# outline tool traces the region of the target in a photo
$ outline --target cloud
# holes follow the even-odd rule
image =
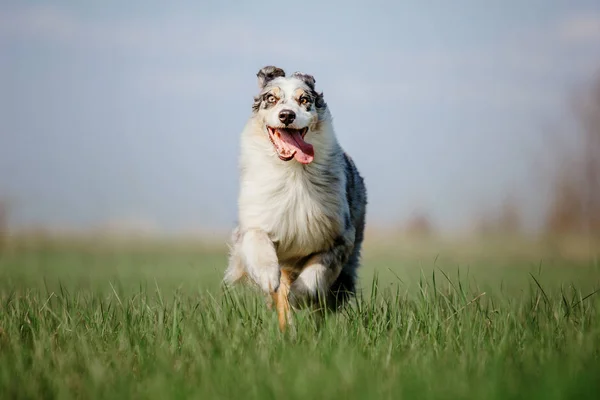
[[[216,66],[217,60],[246,59],[279,60],[290,64],[317,57],[324,62],[330,62],[336,56],[329,52],[312,46],[309,41],[301,41],[290,47],[287,37],[272,35],[265,41],[269,27],[252,24],[245,19],[232,14],[221,15],[212,18],[178,12],[151,17],[117,17],[109,20],[86,18],[69,9],[47,5],[0,9],[0,41],[59,46],[65,48],[75,55],[92,53],[100,58],[106,52],[110,52],[109,58],[118,52],[120,59],[129,58],[139,69],[129,81],[135,89],[144,94],[148,91],[171,95],[188,95],[210,90],[218,93],[220,89],[233,89],[238,82],[231,72],[232,64],[225,68]]]
[[[328,52],[322,52],[307,43],[300,42],[291,47],[288,42],[288,38],[277,35],[271,35],[266,46],[264,41],[270,27],[253,25],[243,18],[230,14],[215,18],[210,18],[182,13],[173,13],[154,18],[139,18],[115,19],[110,21],[86,19],[67,9],[50,6],[31,6],[7,10],[0,10],[0,38],[34,40],[87,48],[94,50],[106,48],[136,51],[139,55],[162,56],[186,56],[205,57],[209,54],[218,55],[234,53],[241,55],[270,56],[291,59],[301,59],[307,56],[331,59],[335,57]]]
[[[49,38],[55,41],[67,42],[73,40],[78,32],[81,28],[80,23],[69,13],[57,8],[49,6],[36,6],[34,7],[27,7],[9,10],[0,10],[0,38],[11,39],[19,38],[30,39],[42,39]]]
[[[559,27],[559,34],[562,39],[568,43],[581,44],[587,44],[598,43],[600,46],[600,13],[582,13],[570,15],[560,22]]]
[[[546,106],[548,101],[546,82],[551,81],[562,70],[571,69],[571,75],[580,74],[594,61],[589,53],[590,44],[600,41],[600,14],[570,14],[554,24],[544,22],[508,33],[496,42],[465,48],[412,48],[406,51],[401,45],[391,43],[360,49],[362,62],[353,62],[351,69],[347,68],[347,62],[356,59],[356,49],[338,45],[332,52],[333,43],[308,37],[289,47],[289,38],[284,35],[271,35],[270,27],[252,23],[246,19],[231,13],[209,17],[179,12],[150,17],[131,17],[108,20],[87,19],[68,9],[50,6],[27,6],[0,12],[0,39],[49,42],[99,54],[103,51],[116,51],[135,60],[140,69],[131,81],[136,88],[154,90],[167,94],[186,95],[238,85],[241,78],[235,77],[230,63],[228,68],[217,68],[216,61],[245,60],[277,60],[289,64],[302,64],[307,60],[319,60],[319,65],[336,71],[330,78],[330,87],[347,94],[346,100],[357,104],[375,96],[425,104],[438,101],[440,94],[464,102],[488,102],[491,106],[510,107]],[[577,54],[565,56],[573,44],[583,44]],[[376,66],[379,73],[373,77],[372,68]]]
[[[131,81],[132,87],[136,92],[146,96],[150,95],[153,96],[160,95],[182,97],[193,97],[198,96],[203,93],[210,93],[212,99],[221,98],[226,98],[239,87],[241,83],[239,78],[234,79],[226,73],[222,72],[209,72],[205,70],[186,69],[160,68],[148,67],[137,74]],[[250,79],[254,78],[250,75]]]

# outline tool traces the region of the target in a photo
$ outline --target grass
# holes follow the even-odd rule
[[[594,293],[600,286],[600,267],[592,262],[545,261],[520,259],[470,260],[467,266],[452,258],[406,258],[394,252],[366,252],[361,278],[362,292],[341,314],[328,316],[320,326],[308,312],[297,313],[294,331],[283,335],[278,332],[275,313],[266,309],[264,299],[249,289],[222,290],[219,283],[226,258],[221,251],[98,249],[52,246],[20,247],[0,256],[0,398],[218,398],[305,399],[309,398],[480,399],[529,399],[598,398],[600,391],[600,296]]]

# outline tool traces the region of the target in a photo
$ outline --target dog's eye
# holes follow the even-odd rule
[[[301,97],[300,100],[299,99],[301,105],[304,105],[308,103],[308,98],[306,97]]]
[[[275,103],[277,100],[275,96],[273,95],[269,95],[267,98],[267,102],[271,103]]]

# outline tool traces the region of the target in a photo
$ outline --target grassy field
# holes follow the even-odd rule
[[[14,247],[0,255],[0,398],[196,398],[327,399],[332,398],[455,399],[600,399],[600,295],[593,294],[600,286],[600,266],[594,261],[495,253],[457,256],[441,251],[413,255],[396,247],[366,248],[359,297],[342,313],[327,317],[320,326],[307,312],[297,313],[294,331],[284,335],[278,332],[275,313],[266,309],[264,299],[249,289],[223,290],[219,284],[226,261],[223,249],[148,246],[143,248],[40,244]]]

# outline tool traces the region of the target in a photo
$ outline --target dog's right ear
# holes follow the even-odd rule
[[[274,79],[278,77],[285,77],[285,73],[283,69],[273,66],[266,66],[257,73],[259,89],[263,89],[267,84],[269,82]]]

